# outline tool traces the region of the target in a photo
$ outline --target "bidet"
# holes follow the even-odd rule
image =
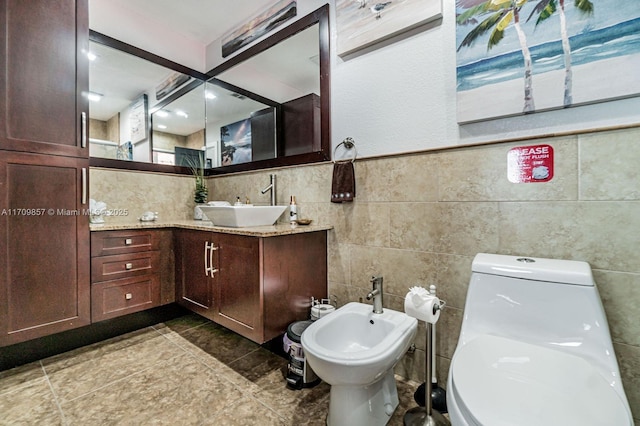
[[[403,313],[388,308],[381,313],[374,313],[368,304],[352,302],[338,309],[332,314],[319,319],[306,329],[302,336],[301,341],[308,362],[317,375],[331,386],[329,413],[327,421],[328,426],[345,424],[357,426],[385,425],[395,410],[399,402],[393,368],[409,347],[417,331],[417,320]]]

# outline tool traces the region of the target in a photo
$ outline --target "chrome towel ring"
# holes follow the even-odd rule
[[[335,147],[333,154],[333,162],[336,163],[336,154],[339,147],[343,145],[347,151],[352,150],[353,150],[353,157],[351,158],[351,162],[353,163],[357,157],[357,150],[355,145],[355,141],[351,137],[347,137],[339,144]]]

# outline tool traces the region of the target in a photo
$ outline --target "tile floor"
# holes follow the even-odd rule
[[[329,386],[323,383],[313,388],[297,391],[286,389],[283,375],[287,363],[285,359],[199,316],[189,315],[180,318],[6,371],[0,372],[0,425],[163,425],[324,425],[329,401]],[[414,406],[413,393],[418,384],[398,377],[400,404],[388,425],[402,425],[403,412]]]

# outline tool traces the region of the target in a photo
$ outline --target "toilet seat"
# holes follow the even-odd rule
[[[584,359],[565,352],[491,335],[482,335],[457,349],[451,367],[452,385],[459,408],[470,424],[494,426],[566,425],[632,425],[626,407],[618,394],[599,372]]]

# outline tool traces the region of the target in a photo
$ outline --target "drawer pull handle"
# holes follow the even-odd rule
[[[127,270],[131,270],[133,268],[133,264],[131,263],[126,263],[125,265],[125,269]]]
[[[132,293],[126,293],[125,296],[125,300],[131,300],[132,298]]]
[[[130,245],[132,244],[132,240],[131,238],[127,238],[126,240],[125,238],[125,245]]]

